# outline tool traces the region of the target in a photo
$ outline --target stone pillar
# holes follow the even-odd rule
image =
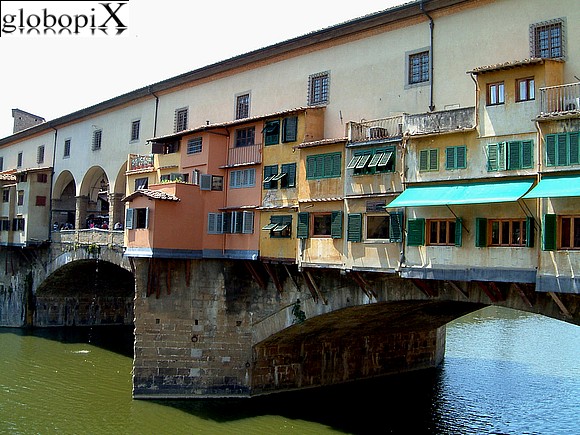
[[[76,199],[75,225],[76,230],[86,228],[87,208],[88,208],[89,198],[86,196],[77,196]]]
[[[109,228],[112,229],[116,222],[120,222],[124,225],[125,204],[121,201],[123,194],[114,192],[108,194],[109,208]]]

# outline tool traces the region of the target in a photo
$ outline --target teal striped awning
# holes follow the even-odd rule
[[[580,197],[580,175],[574,175],[570,176],[547,176],[541,179],[541,181],[529,192],[523,197],[524,199],[556,197]]]
[[[389,204],[388,203],[387,208],[401,207],[436,206],[512,202],[519,200],[531,188],[533,181],[529,180],[523,181],[504,181],[452,184],[435,185],[416,187],[409,187]]]

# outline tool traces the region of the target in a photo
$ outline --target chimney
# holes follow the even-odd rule
[[[19,109],[12,109],[12,117],[14,118],[14,122],[13,133],[15,133],[45,122],[45,119],[41,117],[24,111]]]

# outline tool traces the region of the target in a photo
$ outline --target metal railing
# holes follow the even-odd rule
[[[261,153],[262,144],[255,144],[253,145],[244,146],[229,148],[228,153],[228,160],[227,165],[230,166],[245,164],[256,163],[262,163],[262,151]]]
[[[555,114],[573,111],[580,111],[580,82],[569,84],[540,88],[540,108],[541,114]]]
[[[361,142],[400,137],[402,133],[403,114],[391,117],[359,122],[348,122],[348,138],[350,142]]]

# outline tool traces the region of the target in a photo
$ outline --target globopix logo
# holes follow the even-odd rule
[[[11,36],[54,36],[63,35],[96,36],[115,36],[122,35],[128,28],[128,1],[118,2],[79,1],[75,2],[65,1],[0,1],[1,26],[0,31],[0,37]]]

